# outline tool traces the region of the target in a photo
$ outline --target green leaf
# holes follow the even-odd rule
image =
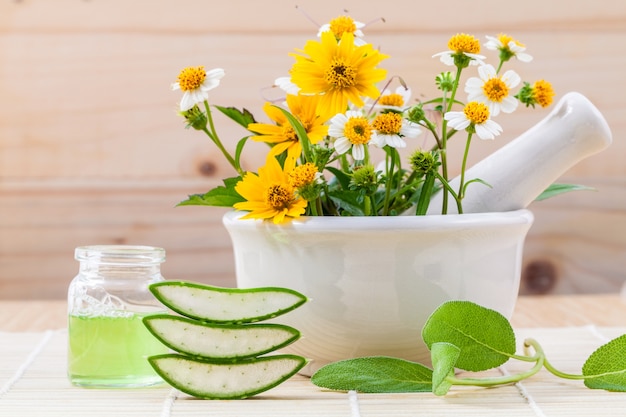
[[[328,195],[329,197],[337,207],[339,209],[343,210],[353,216],[364,216],[363,202],[361,197],[358,192],[346,191],[331,191]]]
[[[311,382],[317,386],[334,390],[354,390],[367,393],[432,392],[432,370],[420,364],[401,359],[382,356],[373,356],[344,360],[328,364],[318,370],[311,378]]]
[[[303,126],[301,122],[288,111],[278,106],[274,106],[282,112],[289,122],[291,126],[295,131],[302,146],[305,162],[312,162],[313,160],[311,153],[311,143],[308,137],[306,130]]]
[[[420,195],[417,205],[416,210],[416,215],[426,215],[428,208],[434,188],[435,182],[435,175],[431,172],[426,174],[423,184],[421,188]]]
[[[246,200],[235,191],[234,187],[241,179],[241,177],[227,178],[224,181],[225,186],[219,186],[204,194],[195,194],[191,195],[186,199],[177,204],[177,206],[186,206],[195,205],[212,206],[231,207],[236,203],[244,201]]]
[[[539,201],[544,200],[567,192],[574,191],[588,190],[595,191],[595,188],[582,185],[571,184],[567,184],[553,183],[534,200]]]
[[[455,366],[460,354],[460,349],[456,346],[452,344],[444,342],[436,342],[431,347],[431,357],[433,365],[432,390],[433,394],[441,396],[444,395],[448,392],[452,385],[453,384],[446,379],[449,377],[454,377]]]
[[[350,184],[351,180],[351,176],[342,170],[335,168],[336,167],[327,166],[326,169],[334,175],[336,181],[340,184],[341,188],[345,189],[345,190],[349,189]]]
[[[603,389],[611,391],[617,391],[626,392],[626,334],[607,343],[596,350],[585,363],[583,367],[582,372],[585,377],[584,383],[588,387],[594,389]]]
[[[435,343],[445,342],[455,345],[461,350],[456,366],[461,369],[472,371],[481,371],[497,367],[504,363],[516,352],[516,342],[514,332],[508,320],[498,312],[468,301],[450,301],[443,304],[433,312],[427,321],[422,331],[422,337],[430,350]]]
[[[236,108],[232,107],[224,107],[215,105],[215,109],[216,108],[225,115],[242,126],[247,129],[248,125],[256,122],[252,114],[246,109],[240,110]]]

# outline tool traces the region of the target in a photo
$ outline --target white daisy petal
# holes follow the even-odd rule
[[[364,160],[365,158],[365,148],[363,144],[354,144],[352,147],[352,155],[355,160]]]
[[[344,137],[340,137],[333,143],[333,147],[334,147],[338,154],[343,154],[350,150],[350,149],[352,145],[348,139]]]
[[[516,98],[509,96],[505,98],[504,98],[502,102],[500,103],[502,112],[507,113],[511,113],[516,110],[519,104],[519,102]]]

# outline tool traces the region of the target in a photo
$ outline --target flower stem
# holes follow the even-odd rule
[[[218,148],[222,153],[231,165],[238,173],[240,175],[244,174],[243,170],[239,167],[234,158],[230,155],[221,142],[217,133],[215,127],[213,120],[212,115],[208,101],[205,100],[204,103],[206,111],[207,117],[208,122],[210,130],[205,127],[203,130],[211,139]]]

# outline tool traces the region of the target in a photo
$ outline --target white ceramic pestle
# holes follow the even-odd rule
[[[582,93],[570,92],[561,98],[549,115],[523,134],[473,166],[466,171],[466,181],[478,178],[490,184],[491,188],[479,183],[470,184],[462,204],[464,213],[492,212],[507,211],[525,208],[549,186],[571,167],[583,159],[608,147],[612,141],[612,135],[607,122],[595,106]],[[431,199],[428,214],[441,213],[442,203],[442,193],[440,192]],[[457,213],[456,202],[450,197],[448,203],[448,213]],[[453,189],[458,190],[459,177],[450,181]]]

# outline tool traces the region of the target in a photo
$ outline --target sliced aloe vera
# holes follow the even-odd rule
[[[307,301],[306,297],[298,292],[290,289],[274,287],[244,289],[216,287],[202,284],[180,281],[164,281],[150,285],[150,290],[159,301],[172,310],[184,316],[203,321],[218,323],[248,323],[260,321],[275,317],[288,312],[298,307]]]
[[[207,323],[179,316],[163,314],[157,314],[144,317],[143,322],[151,333],[164,344],[175,351],[193,356],[200,356],[206,358],[228,360],[243,359],[258,356],[282,348],[297,340],[300,336],[300,331],[288,326],[279,324],[253,324],[239,325]]]
[[[148,360],[157,373],[171,386],[194,397],[209,399],[243,399],[265,391],[278,385],[291,377],[306,364],[306,359],[293,355],[282,355],[268,356],[232,363],[217,362],[192,358],[176,354],[150,356]]]

